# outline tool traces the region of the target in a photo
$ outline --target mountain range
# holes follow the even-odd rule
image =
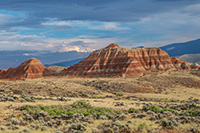
[[[77,63],[84,59],[85,58],[79,58],[77,59],[66,61],[61,62],[57,63],[49,64],[43,65],[47,67],[52,66],[56,66],[67,67]]]
[[[82,59],[87,57],[90,53],[91,52],[79,52],[75,51],[63,52],[58,52],[38,51],[29,51],[19,50],[17,51],[0,51],[0,68],[3,69],[7,69],[10,67],[15,67],[19,65],[23,61],[33,57],[38,59],[44,64],[48,67],[54,65],[59,66],[63,66],[65,67],[73,65],[81,61]],[[181,60],[186,61],[192,63],[199,63],[200,45],[200,38],[196,40],[180,43],[176,43],[167,45],[160,47],[160,48],[168,53],[170,57],[176,56],[181,58]],[[188,55],[186,56],[182,56],[186,54]]]
[[[180,60],[192,63],[196,63],[200,64],[200,54],[186,54],[179,57]]]
[[[79,52],[75,51],[63,52],[56,52],[52,53],[45,51],[29,51],[19,50],[17,51],[0,51],[0,69],[7,69],[11,67],[16,67],[22,62],[23,62],[28,59],[33,57],[38,59],[44,64],[53,64],[59,62],[69,61],[72,60],[76,60],[79,58],[84,58],[86,57],[91,53],[87,52]]]
[[[171,57],[176,56],[181,56],[185,54],[200,54],[200,39],[198,39],[196,40],[190,41],[181,43],[177,43],[171,44],[164,46],[160,47],[160,48],[168,53]]]
[[[176,43],[167,45],[160,47],[160,48],[168,53],[170,57],[176,56],[180,58],[181,60],[186,61],[190,63],[196,63],[200,64],[200,39],[198,39],[196,40],[190,41],[182,43]],[[64,67],[73,65],[81,61],[84,58],[79,58],[81,59],[78,59],[67,61],[51,64],[45,65],[46,66],[54,66],[52,65],[58,66],[62,66]],[[144,48],[144,46],[139,46],[135,48]],[[185,55],[186,54],[188,55]]]
[[[191,64],[187,62],[182,61],[176,57],[171,57],[164,51],[159,48],[123,48],[116,44],[113,43],[108,46],[104,48],[97,50],[93,51],[88,57],[83,59],[78,63],[69,67],[65,68],[60,71],[56,71],[46,67],[36,58],[31,58],[20,64],[18,67],[5,70],[0,69],[0,79],[13,81],[18,80],[22,80],[39,78],[51,76],[55,76],[90,77],[117,77],[142,76],[147,74],[151,74],[172,69],[181,70],[200,70],[200,66]]]

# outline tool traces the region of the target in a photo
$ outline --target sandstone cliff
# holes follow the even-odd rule
[[[6,71],[2,70],[0,70],[0,79],[14,80],[18,80],[31,79],[38,78],[51,75],[54,73],[51,69],[49,69],[42,65],[42,63],[38,60],[34,58],[32,58],[27,60],[21,64],[16,68],[10,68]]]
[[[118,76],[140,76],[144,74],[154,72],[161,71],[165,71],[171,69],[188,70],[192,69],[189,63],[181,61],[176,57],[171,58],[166,52],[158,48],[137,48],[131,49],[119,47],[117,44],[111,44],[105,48],[98,50],[97,50],[92,53],[86,58],[79,62],[79,63],[72,66],[67,69],[64,69],[62,72],[63,75],[84,76],[92,77],[96,77],[100,76],[102,77],[109,76],[107,77]],[[199,67],[195,68],[198,69]]]

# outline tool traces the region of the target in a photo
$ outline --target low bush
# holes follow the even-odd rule
[[[138,130],[140,131],[148,127],[145,123],[138,125]]]
[[[187,114],[194,116],[199,116],[200,114],[200,110],[187,110],[186,113]]]
[[[156,113],[164,113],[162,112],[167,111],[175,113],[176,111],[172,109],[166,108],[167,109],[162,109],[156,106],[148,106],[150,107],[146,107],[142,109],[147,111],[150,110]]]
[[[79,101],[75,102],[71,105],[48,105],[50,106],[38,105],[34,106],[30,105],[25,105],[20,107],[19,110],[23,111],[27,111],[29,114],[36,115],[40,112],[42,111],[46,112],[50,115],[52,116],[56,115],[60,116],[62,114],[66,114],[72,116],[74,114],[83,114],[85,116],[91,115],[95,117],[102,115],[108,113],[106,114],[111,114],[115,116],[118,114],[121,114],[121,112],[119,111],[106,108],[100,107],[93,107],[88,103],[82,101]]]
[[[116,96],[123,96],[123,93],[117,93]]]
[[[136,109],[134,108],[129,108],[128,113],[135,113],[136,111]]]
[[[160,126],[161,126],[165,129],[174,129],[177,125],[178,127],[178,123],[174,120],[171,120],[165,119],[166,120],[162,120]]]

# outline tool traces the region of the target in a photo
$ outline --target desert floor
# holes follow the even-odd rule
[[[148,75],[140,77],[114,78],[84,78],[62,77],[49,77],[37,79],[21,81],[0,81],[0,132],[73,132],[126,132],[200,132],[200,76],[199,72],[179,71],[171,70],[173,71],[162,72],[158,74]]]

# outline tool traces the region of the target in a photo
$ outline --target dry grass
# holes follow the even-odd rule
[[[68,67],[55,66],[52,66],[48,67],[52,69],[51,70],[60,72],[61,71],[68,68]]]
[[[49,77],[31,80],[10,82],[11,81],[0,81],[0,89],[5,91],[3,93],[17,92],[44,98],[45,97],[50,97],[56,99],[57,97],[66,96],[67,99],[71,99],[71,101],[40,100],[36,100],[36,102],[0,102],[0,124],[7,122],[3,119],[14,113],[20,113],[15,109],[23,105],[36,105],[40,104],[47,105],[71,105],[74,101],[84,100],[88,102],[95,107],[104,107],[122,111],[127,110],[131,107],[133,107],[137,109],[142,107],[142,103],[155,103],[151,101],[135,101],[131,99],[126,99],[127,96],[132,97],[137,99],[142,98],[154,99],[183,100],[187,100],[192,97],[197,99],[200,98],[200,86],[194,83],[200,83],[200,75],[194,75],[189,73],[191,72],[179,71],[168,71],[153,75],[146,75],[142,77],[118,78],[80,78],[58,77]],[[156,126],[155,122],[145,119],[130,118],[132,116],[128,116],[130,121],[132,121],[131,128],[136,130],[140,124],[146,123],[149,127],[153,128]],[[96,128],[99,124],[104,122],[108,122],[110,120],[95,120],[93,124],[88,124],[86,132],[91,132],[91,129]],[[185,124],[178,127],[181,129],[186,129],[192,127],[198,127],[198,124]],[[115,106],[115,102],[123,102],[125,106]],[[45,132],[54,132],[54,129],[49,129]],[[121,96],[115,96],[119,93],[124,94]],[[107,96],[112,96],[112,98],[104,98]],[[82,93],[88,96],[87,97],[83,97]],[[125,123],[127,121],[120,121],[121,123]],[[67,97],[70,96],[74,96],[74,95],[79,97]],[[114,98],[123,98],[118,100]],[[33,131],[37,133],[41,131]],[[135,104],[137,103],[141,105]]]

